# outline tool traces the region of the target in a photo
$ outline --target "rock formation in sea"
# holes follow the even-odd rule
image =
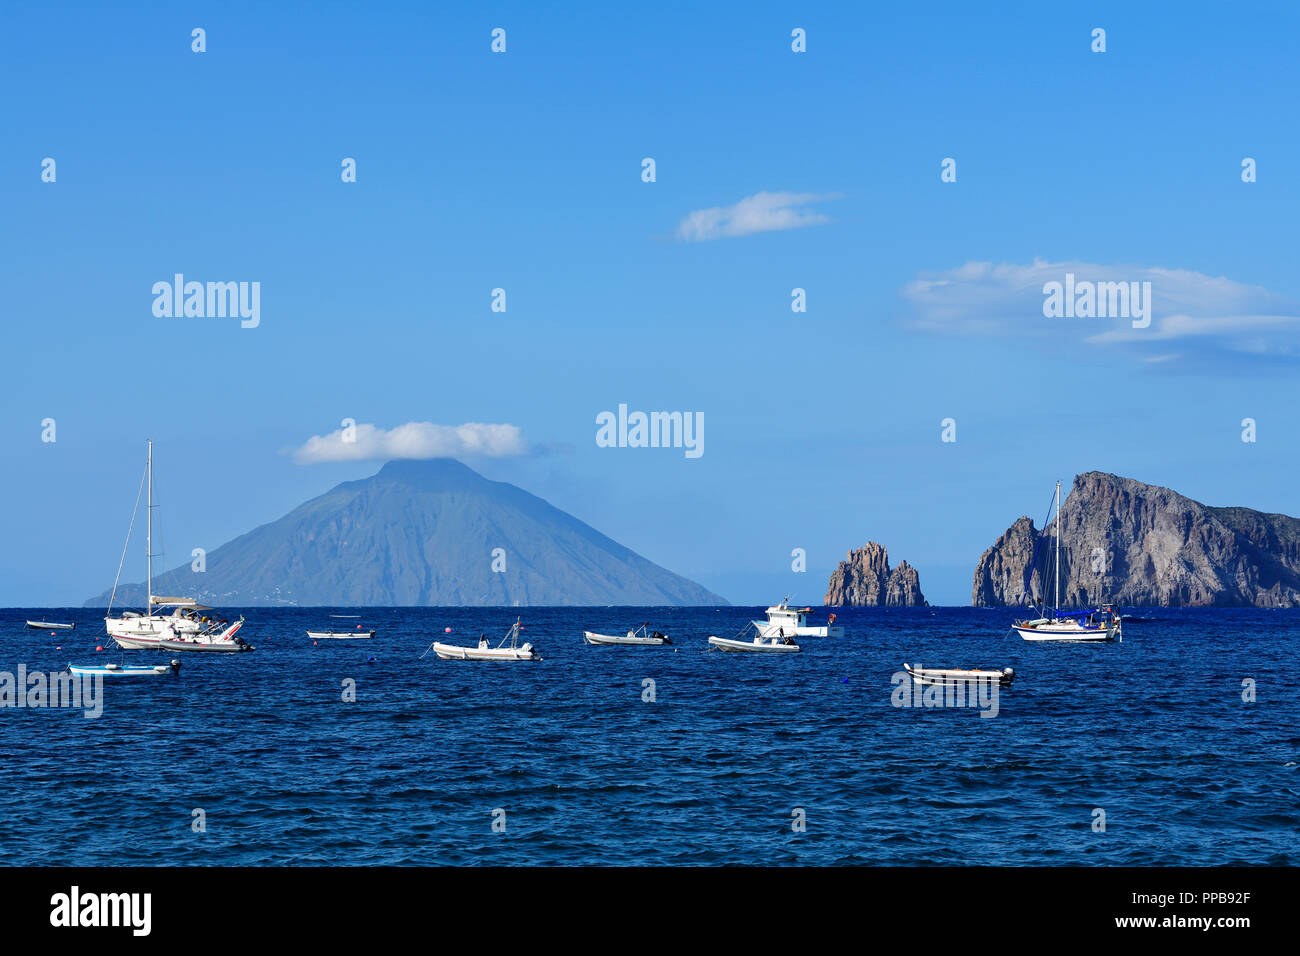
[[[824,604],[830,606],[924,606],[928,604],[920,589],[918,571],[904,560],[891,570],[886,548],[875,542],[868,542],[864,547],[852,550],[831,575]]]
[[[1102,601],[1126,605],[1300,607],[1300,519],[1238,507],[1210,507],[1165,488],[1102,472],[1090,472],[1077,476],[1062,506],[1060,580],[1061,606],[1078,607]],[[1029,517],[1022,516],[980,557],[973,576],[972,604],[976,606],[1016,606],[1053,599],[1054,579],[1050,558],[1055,549],[1054,522],[1040,532]],[[1040,548],[1036,570],[1032,567],[1036,543]]]

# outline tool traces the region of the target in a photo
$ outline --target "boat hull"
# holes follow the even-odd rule
[[[443,660],[509,661],[530,661],[539,659],[531,646],[513,648],[505,647],[500,648],[466,647],[435,642],[432,647],[436,655]]]
[[[215,641],[169,640],[165,639],[159,642],[159,649],[175,652],[229,653],[252,652],[254,647],[242,641],[235,641],[219,640]]]
[[[307,636],[315,640],[358,640],[371,639],[375,636],[375,631],[340,632],[334,632],[330,631],[322,632],[315,632],[307,631]]]
[[[754,625],[763,637],[772,638],[780,638],[784,629],[784,636],[792,636],[796,638],[843,638],[845,631],[844,627],[839,625],[810,626],[796,627],[792,628],[788,625],[772,624],[765,621],[753,621]]]
[[[593,632],[583,631],[584,640],[590,645],[624,645],[661,646],[666,643],[665,639],[648,637],[605,635]]]
[[[980,669],[950,668],[915,668],[905,664],[904,669],[912,678],[915,684],[924,686],[978,683],[997,683],[1002,686],[1009,686],[1014,678],[1014,671],[1009,669],[1004,671]]]
[[[758,653],[792,653],[801,651],[799,645],[781,643],[779,638],[764,638],[747,641],[710,636],[708,642],[710,646],[725,652]]]
[[[1119,629],[1118,625],[1102,628],[1091,629],[1068,626],[1048,624],[1048,625],[1031,626],[1013,625],[1013,628],[1023,640],[1038,642],[1107,642],[1115,640],[1115,636]]]
[[[76,625],[75,623],[68,624],[60,623],[33,621],[27,620],[26,625],[29,629],[46,630],[52,629],[59,630],[70,630],[75,629]]]
[[[180,662],[174,660],[168,664],[150,665],[79,665],[69,664],[69,671],[75,675],[121,678],[140,677],[155,677],[179,674]]]

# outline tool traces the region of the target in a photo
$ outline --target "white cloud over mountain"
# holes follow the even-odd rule
[[[456,426],[440,425],[428,422],[411,422],[389,429],[383,429],[368,423],[340,429],[323,436],[314,435],[291,453],[297,464],[314,464],[343,461],[477,457],[495,458],[525,455],[530,451],[519,427],[508,424],[468,423]]]

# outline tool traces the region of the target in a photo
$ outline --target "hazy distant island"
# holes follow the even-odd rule
[[[868,541],[865,546],[851,551],[832,573],[824,600],[825,606],[929,606],[920,589],[918,571],[904,560],[891,570],[886,547],[876,542]]]
[[[1102,472],[1091,472],[1076,476],[1061,513],[1061,604],[1075,607],[1102,600],[1124,605],[1300,607],[1300,519],[1238,507],[1210,507],[1165,488]],[[972,599],[973,606],[1013,606],[1051,596],[1054,584],[1040,555],[1037,573],[1031,567],[1036,543],[1041,537],[1044,548],[1054,548],[1054,525],[1040,531],[1028,516],[1022,516],[981,556],[974,572]]]
[[[353,606],[647,605],[726,606],[726,599],[650,561],[547,502],[511,484],[490,480],[454,459],[391,461],[370,478],[347,482],[206,554],[206,570],[196,574],[189,564],[155,574],[154,593],[187,595],[216,606],[318,605]],[[143,606],[146,591],[142,583],[118,587],[118,604]],[[88,608],[108,604],[108,590],[84,602]]]

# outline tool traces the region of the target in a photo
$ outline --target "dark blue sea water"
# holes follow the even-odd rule
[[[458,642],[505,632],[517,609],[356,610],[379,633],[374,641],[313,646],[304,631],[331,624],[330,609],[246,610],[253,655],[185,655],[179,678],[107,683],[103,717],[91,720],[72,710],[0,709],[0,836],[8,864],[1185,864],[1293,864],[1300,861],[1300,699],[1296,678],[1300,611],[1136,609],[1121,644],[1031,645],[1007,632],[1011,611],[974,609],[860,609],[839,612],[847,637],[805,641],[802,654],[772,657],[704,652],[707,634],[731,635],[762,609],[523,609],[525,635],[542,649],[543,663],[489,664],[417,659],[446,626]],[[0,611],[0,670],[63,670],[70,661],[121,660],[102,635],[102,611]],[[891,677],[904,663],[1014,667],[1018,676],[990,720],[974,708],[901,708],[891,705]],[[646,619],[676,639],[669,648],[592,648],[580,641],[583,628],[618,633]],[[25,631],[28,616],[79,622],[73,634]],[[655,680],[655,703],[642,702],[644,678]],[[1242,702],[1245,678],[1256,681],[1256,702]],[[796,807],[806,813],[806,833],[791,830]],[[206,833],[192,831],[195,808],[206,813]],[[127,661],[163,660],[167,655],[132,651]],[[341,699],[348,678],[356,682],[356,703]],[[505,833],[491,829],[496,809],[505,810]],[[1094,831],[1095,810],[1106,811],[1105,832]]]

